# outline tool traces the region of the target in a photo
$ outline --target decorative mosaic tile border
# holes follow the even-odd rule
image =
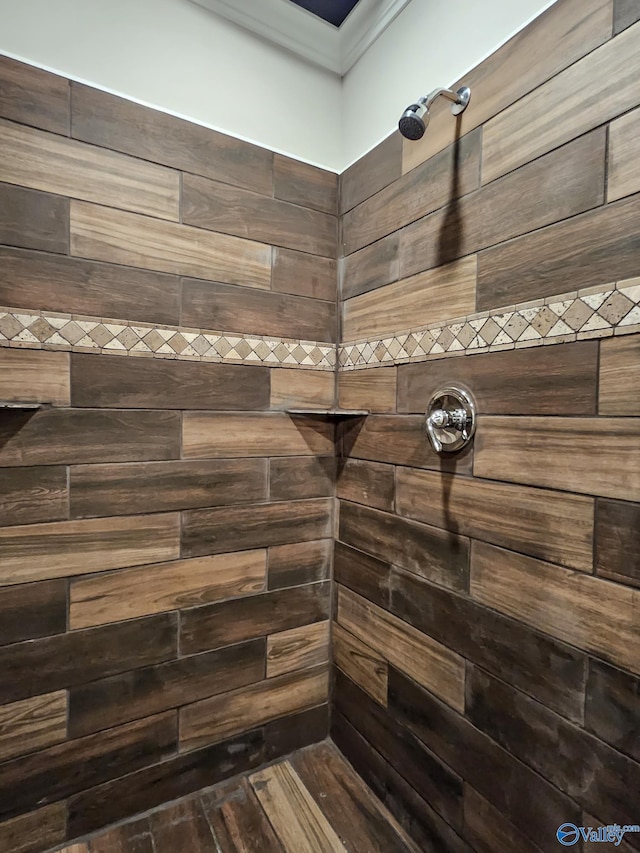
[[[396,333],[387,337],[344,343],[339,348],[339,369],[345,371],[374,366],[396,364],[478,353],[513,349],[640,332],[640,277],[597,288],[591,288],[505,308],[496,313],[482,312],[442,323]]]
[[[335,344],[211,331],[173,326],[161,326],[142,323],[14,308],[0,308],[0,346],[20,347],[81,352],[169,358],[195,361],[234,363],[334,371],[336,360],[336,348]]]

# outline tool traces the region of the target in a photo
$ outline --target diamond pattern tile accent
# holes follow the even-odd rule
[[[0,346],[6,346],[113,353],[125,355],[253,364],[332,370],[337,362],[343,371],[385,364],[401,363],[503,349],[561,343],[566,341],[640,332],[640,277],[604,286],[601,290],[592,288],[507,308],[492,315],[484,312],[421,328],[400,331],[385,338],[347,342],[336,348],[334,344],[176,327],[161,327],[122,320],[74,316],[11,308],[0,308]]]
[[[616,290],[612,294],[603,304],[598,313],[612,325],[618,324],[634,306],[634,302],[621,292]]]
[[[575,331],[581,328],[586,322],[593,315],[594,311],[586,302],[581,299],[577,299],[565,312],[562,316],[562,321]]]
[[[0,346],[21,346],[25,347],[112,353],[135,356],[150,356],[221,362],[280,365],[327,370],[333,370],[337,360],[336,346],[330,343],[279,339],[253,335],[246,336],[178,327],[161,327],[118,320],[24,311],[18,308],[0,308]],[[368,358],[373,357],[373,349],[364,342]]]
[[[640,277],[597,288],[590,288],[513,306],[492,314],[485,312],[454,319],[448,323],[429,326],[422,329],[413,329],[409,335],[404,330],[383,341],[374,340],[344,343],[339,349],[339,362],[342,370],[350,370],[394,362],[400,363],[519,347],[529,347],[611,335],[636,333],[640,331]]]

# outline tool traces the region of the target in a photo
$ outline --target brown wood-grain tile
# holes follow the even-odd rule
[[[341,275],[341,295],[344,300],[375,289],[395,281],[400,277],[400,237],[403,232],[397,231],[345,257],[342,262]]]
[[[71,518],[83,518],[97,516],[112,516],[258,502],[267,498],[267,462],[260,459],[237,459],[239,460],[145,462],[113,465],[80,465],[71,467],[69,486]]]
[[[60,466],[32,467],[11,468],[3,470],[0,479],[0,526],[19,525],[55,521],[68,518],[69,512],[67,478],[67,468]]]
[[[487,735],[476,728],[464,717],[413,683],[400,673],[391,668],[389,675],[389,707],[396,720],[418,736],[430,750],[456,772],[531,840],[544,848],[550,838],[555,838],[556,829],[565,821],[579,821],[579,808],[571,799],[528,767],[517,760]]]
[[[263,244],[229,235],[211,232],[180,223],[162,220],[75,200],[71,204],[70,222],[71,254],[77,257],[185,276],[196,277],[249,287],[269,289],[271,276],[271,248]]]
[[[182,215],[184,224],[213,231],[331,258],[336,257],[336,217],[246,190],[185,173],[182,188]]]
[[[273,153],[268,150],[188,121],[81,84],[73,82],[71,86],[72,98],[72,137],[179,169],[271,195],[273,180]]]
[[[250,781],[260,803],[283,846],[285,853],[313,853],[319,849],[328,853],[344,853],[345,848],[339,836],[318,805],[292,765],[288,762],[283,762],[251,775]]]
[[[466,715],[474,725],[585,808],[608,815],[610,819],[623,825],[631,823],[636,806],[635,792],[640,784],[640,765],[621,754],[582,729],[558,717],[541,704],[473,667],[467,675]],[[567,760],[557,761],[560,753]]]
[[[285,853],[254,792],[246,778],[241,778],[230,782],[202,795],[201,799],[206,815],[219,847],[219,853]]]
[[[333,500],[328,498],[235,507],[185,511],[182,515],[182,556],[189,557],[228,552],[241,545],[243,550],[282,545],[328,538],[332,532],[332,518]]]
[[[599,46],[611,38],[612,30],[612,0],[561,0],[546,10],[462,78],[450,87],[455,90],[462,84],[472,88],[473,100],[459,119],[459,134],[464,134],[479,126]],[[407,172],[451,143],[452,131],[449,106],[444,100],[434,106],[428,132],[420,142],[404,142],[403,171]]]
[[[539,632],[518,621],[503,616],[463,596],[442,589],[407,571],[393,568],[390,579],[390,610],[400,618],[463,657],[537,699],[566,718],[581,724],[584,716],[585,654]]]
[[[598,209],[577,216],[564,222],[551,225],[480,253],[478,262],[477,309],[482,311],[574,291],[578,281],[581,288],[606,285],[614,281],[638,275],[638,253],[635,239],[637,222],[640,215],[640,193]]]
[[[279,292],[331,301],[335,300],[337,291],[337,277],[336,260],[280,247],[273,247],[272,290]]]
[[[150,815],[149,821],[153,836],[153,853],[175,853],[179,851],[194,851],[194,853],[219,853],[219,848],[214,838],[199,798],[193,798],[171,805]]]
[[[383,655],[375,651],[370,647],[344,628],[337,622],[332,627],[332,662],[349,678],[376,701],[380,704],[386,706],[387,700],[387,662]]]
[[[316,541],[312,541],[273,546],[268,549],[268,588],[272,590],[300,585],[328,579],[331,567],[333,547],[333,539],[324,539]]]
[[[9,246],[66,254],[69,246],[69,203],[68,199],[35,190],[3,183],[0,186],[0,242]]]
[[[599,388],[598,409],[600,415],[640,415],[640,372],[638,368],[640,364],[640,335],[627,335],[600,342]]]
[[[65,633],[67,620],[67,582],[65,578],[37,583],[21,584],[0,588],[0,645]]]
[[[72,353],[71,360],[72,405],[85,408],[188,409],[248,410],[253,411],[268,408],[270,393],[268,367],[224,364],[194,363],[170,359],[140,358]]]
[[[74,738],[152,715],[217,694],[234,690],[261,680],[265,673],[265,640],[251,642],[222,649],[120,674],[109,678],[72,688],[69,694],[69,736]]]
[[[267,638],[266,674],[269,678],[327,663],[329,662],[330,643],[329,630],[330,622],[326,620],[271,634]]]
[[[116,318],[154,323],[179,324],[179,278],[161,273],[6,247],[0,247],[0,262],[2,266],[2,276],[0,280],[0,296],[3,305],[58,312],[62,306],[70,313],[99,317]]]
[[[640,41],[640,28],[631,27],[563,71],[485,124],[483,130],[482,180],[486,183],[613,118],[638,105],[640,100],[633,84],[637,72]],[[570,113],[566,111],[566,91],[576,92]]]
[[[0,180],[60,195],[97,203],[177,222],[179,218],[179,173],[174,171],[111,151],[5,121],[0,119],[0,142],[4,156],[0,166]]]
[[[70,584],[69,627],[73,630],[189,607],[194,607],[230,598],[256,594],[264,590],[266,569],[266,550],[254,550],[139,566],[121,571],[98,574],[94,576],[72,579]]]
[[[501,417],[497,416],[484,416],[479,419],[474,454],[474,475],[538,486],[640,502],[640,418]]]
[[[640,110],[636,110],[611,123],[609,131],[607,200],[611,201],[640,191],[640,167],[635,155],[636,143],[640,129]]]
[[[162,614],[157,616],[97,628],[18,643],[0,648],[0,704],[83,684],[130,670],[175,659],[177,655],[177,614]]]
[[[338,391],[339,405],[344,408],[359,409],[382,413],[392,412],[396,411],[396,387],[397,367],[391,366],[344,372],[338,373]]]
[[[362,459],[391,464],[463,474],[471,474],[473,459],[473,447],[468,447],[454,454],[449,454],[444,458],[433,450],[429,442],[425,440],[425,415],[369,415],[361,425],[354,425],[351,429],[347,428],[344,439],[345,451],[351,459]],[[424,397],[422,408],[425,410],[430,396]],[[443,387],[438,383],[437,388]]]
[[[57,846],[65,840],[67,811],[65,803],[61,802],[41,808],[0,823],[0,847],[8,853],[39,853],[44,849]]]
[[[393,466],[357,459],[347,459],[340,468],[336,489],[336,496],[341,499],[392,512],[394,506],[395,488],[395,476]]]
[[[90,846],[90,853],[155,853],[154,846],[154,840],[151,834],[151,827],[147,818],[142,818],[129,823],[114,827],[91,839]]]
[[[273,501],[305,499],[323,497],[332,497],[334,493],[336,461],[333,456],[306,456],[304,457],[277,458],[269,460],[269,500]]]
[[[303,370],[280,368],[273,368],[270,373],[271,385],[270,409],[309,408],[328,408],[333,407],[335,400],[335,373],[327,371]]]
[[[463,198],[458,205],[452,205],[405,228],[401,233],[400,256],[400,276],[404,277],[435,267],[558,221],[566,219],[603,204],[605,196],[605,168],[607,136],[605,127],[598,129],[528,164]]]
[[[640,762],[640,678],[623,672],[597,660],[589,659],[589,671],[586,690],[585,723],[586,728],[602,740],[634,759]]]
[[[464,708],[465,663],[463,658],[429,636],[414,628],[396,616],[343,587],[338,587],[337,621],[341,626],[382,656],[391,664],[425,687],[462,713]]]
[[[7,402],[38,402],[50,404],[54,406],[68,406],[70,401],[69,368],[69,355],[65,353],[47,352],[34,350],[2,347],[0,351],[0,400]],[[4,447],[7,433],[4,434],[2,443]]]
[[[169,712],[86,737],[65,742],[29,756],[18,758],[4,764],[0,785],[0,815],[7,818],[65,798],[82,790],[157,762],[175,753],[177,737],[176,712]]]
[[[339,538],[344,542],[381,560],[401,566],[448,588],[459,590],[466,588],[468,575],[469,540],[457,534],[391,514],[341,500],[340,513]]]
[[[316,341],[335,342],[337,335],[336,303],[305,297],[189,279],[184,279],[182,286],[182,324],[188,327],[240,333],[244,335],[262,335]]]
[[[329,722],[329,708],[328,699],[322,705],[267,723],[264,729],[267,747],[266,752],[267,760],[272,761],[287,755],[294,751],[322,741],[328,736]]]
[[[9,120],[36,127],[65,136],[69,135],[70,111],[70,102],[69,81],[65,78],[17,61],[6,56],[0,56],[0,115]]]
[[[637,621],[638,590],[582,573],[576,573],[548,563],[474,541],[471,560],[471,595],[478,601],[556,638],[636,673],[640,672],[640,634]]]
[[[338,179],[337,174],[279,154],[274,154],[274,197],[280,199],[327,213],[336,215],[337,210],[337,201]]]
[[[344,215],[342,223],[344,253],[348,255],[441,207],[451,202],[452,188],[457,196],[462,196],[479,186],[480,135],[478,131],[467,135],[407,174],[398,179]]]
[[[0,528],[0,586],[94,572],[177,558],[180,554],[180,521],[178,512],[162,514],[33,524]]]
[[[341,751],[375,794],[381,799],[388,810],[424,852],[446,850],[450,853],[473,853],[470,847],[458,834],[417,792],[360,734],[341,714],[335,714],[332,729],[332,737]]]
[[[474,255],[410,277],[347,300],[343,304],[343,339],[349,341],[379,336],[467,315],[474,311],[476,293],[477,259]]]
[[[180,711],[180,751],[187,751],[231,737],[253,726],[257,726],[284,716],[323,704],[328,697],[328,674],[326,664],[308,670],[281,675],[238,690],[212,697],[184,707]]]
[[[58,691],[53,693],[39,695],[0,707],[0,761],[5,761],[14,757],[39,750],[65,740],[67,735],[67,691]]]
[[[482,414],[509,414],[549,415],[562,411],[567,414],[578,415],[595,414],[598,379],[598,342],[585,341],[571,344],[480,354],[469,357],[437,360],[423,363],[407,364],[398,366],[398,412],[424,413],[428,401],[437,390],[452,382],[461,384],[472,389],[478,412]]]
[[[272,591],[263,594],[206,605],[181,611],[180,630],[180,649],[182,654],[195,654],[232,644],[246,641],[324,621],[328,618],[330,609],[330,583],[324,582],[287,589]]]
[[[272,413],[214,413],[186,412],[183,418],[183,453],[186,458],[194,459],[207,458],[227,458],[331,455],[334,451],[334,426],[327,418],[310,418],[303,415],[290,415],[284,412]]]
[[[601,499],[596,502],[595,541],[595,570],[598,575],[620,582],[640,587],[640,504]]]
[[[540,853],[540,848],[531,841],[509,821],[503,815],[500,810],[496,808],[479,794],[470,785],[465,785],[464,792],[464,808],[465,836],[474,847],[475,853],[494,853],[499,850],[503,853]]]
[[[0,466],[71,464],[177,459],[180,454],[180,413],[165,410],[145,411],[74,409],[44,409],[35,413],[21,414],[4,414],[0,423]],[[12,380],[29,382],[27,396],[44,398],[58,393],[57,376],[58,366],[65,372],[61,379],[60,394],[68,394],[68,369],[67,354],[47,353],[37,351],[0,349],[0,365],[7,365],[13,375],[9,374],[9,399],[20,398],[20,390]],[[46,356],[45,360],[24,358],[3,358],[12,354]],[[61,361],[52,365],[48,363],[48,356],[60,357]],[[0,388],[4,383],[4,374],[0,380]],[[95,357],[99,363],[104,356]],[[42,370],[37,377],[38,366]]]
[[[405,725],[401,725],[396,716],[373,700],[338,670],[335,674],[334,689],[334,706],[337,713],[344,717],[362,737],[375,746],[376,751],[412,786],[451,827],[460,831],[462,824],[462,796],[463,790],[461,777],[420,741]]]
[[[640,20],[640,10],[633,0],[614,0],[614,33],[616,35],[639,20]]]
[[[399,513],[448,530],[459,535],[468,536],[584,571],[591,571],[593,563],[592,549],[594,501],[588,497],[509,484],[496,481],[473,479],[401,467],[396,474],[396,506]]]
[[[378,849],[394,853],[418,853],[418,849],[375,797],[363,781],[344,759],[332,744],[325,743],[319,745],[312,750],[298,753],[292,757],[291,764],[330,824],[336,830],[348,853],[367,853],[372,850]]]
[[[351,547],[340,541],[336,541],[334,559],[334,581],[348,588],[383,608],[389,609],[390,596],[389,581],[391,566],[390,562],[384,562]]]
[[[265,746],[263,731],[259,728],[210,747],[175,757],[82,792],[70,798],[67,838],[76,838],[128,817],[148,810],[169,801],[180,798],[217,783],[238,773],[246,772],[264,762]]]
[[[402,138],[399,133],[394,132],[382,142],[350,166],[339,177],[339,205],[340,213],[344,213],[378,192],[401,177],[402,171]]]

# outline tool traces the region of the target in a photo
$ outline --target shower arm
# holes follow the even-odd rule
[[[462,103],[461,97],[459,93],[446,88],[437,88],[427,95],[422,97],[418,100],[418,104],[429,109],[434,101],[440,96],[447,98],[455,104],[461,105]]]

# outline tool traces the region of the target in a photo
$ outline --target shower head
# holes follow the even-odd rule
[[[406,108],[399,121],[398,125],[401,135],[410,140],[419,140],[424,134],[430,118],[430,114],[428,108],[423,104],[413,104]]]
[[[440,88],[421,98],[415,103],[406,108],[399,121],[398,126],[400,133],[409,140],[419,140],[424,134],[429,122],[431,104],[440,96],[444,96],[453,102],[451,111],[454,115],[458,115],[464,111],[469,102],[471,93],[469,87],[462,87],[455,92],[451,90]]]

